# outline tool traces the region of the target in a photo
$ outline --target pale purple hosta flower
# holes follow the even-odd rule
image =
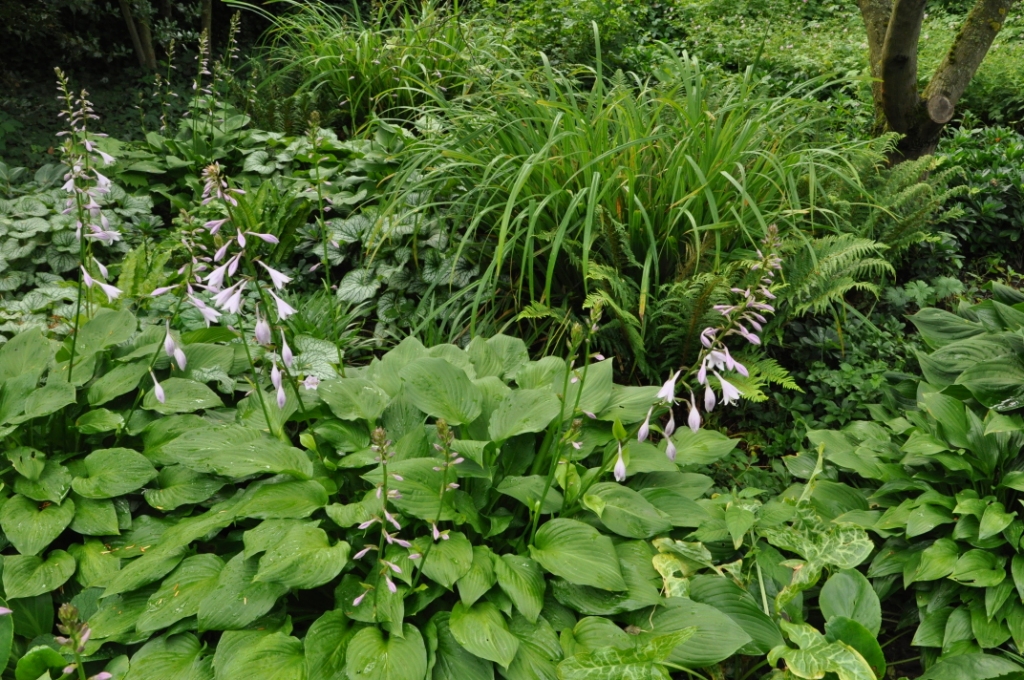
[[[97,267],[100,273],[103,278],[109,278],[109,273],[107,267],[105,266],[99,261],[94,258],[93,257],[93,261]]]
[[[687,423],[688,427],[695,433],[699,431],[701,423],[701,417],[696,405],[695,399],[691,390],[690,397],[690,406]]]
[[[266,243],[275,245],[279,243],[279,239],[275,236],[271,234],[263,233],[250,232],[245,232],[250,235],[260,239]]]
[[[294,357],[292,351],[287,342],[285,336],[283,329],[281,332],[281,341],[282,343],[281,354],[283,362],[288,369],[292,368],[294,360]]]
[[[150,372],[154,387],[153,390],[156,399],[160,404],[165,403],[166,399],[165,393],[162,387],[156,378],[152,370]]]
[[[374,517],[360,524],[356,527],[361,530],[365,530],[374,524],[380,521],[379,518]]]
[[[702,364],[697,374],[697,380],[700,385],[706,384],[706,379],[707,371],[706,362],[702,362]]]
[[[88,680],[111,680],[114,676],[109,672],[104,671],[90,677]]]
[[[441,534],[436,524],[437,523],[431,523],[432,531],[432,537],[435,542],[440,539]]]
[[[228,265],[228,276],[234,276],[238,268],[240,263],[241,253],[239,253],[227,263]]]
[[[120,296],[124,292],[112,285],[98,282],[99,286],[108,298],[108,302],[112,302],[112,301]]]
[[[582,442],[578,441],[575,441],[571,442],[572,447],[576,450],[581,450],[582,446]]]
[[[61,671],[66,675],[70,675],[74,674],[77,669],[77,664],[71,664],[67,666]],[[54,639],[56,641],[60,643],[58,644],[66,645],[68,641],[67,639],[60,636],[55,636]],[[60,642],[60,640],[64,640],[64,642]]]
[[[706,349],[711,347],[718,329],[708,327],[703,330],[700,336],[700,340],[702,344]]]
[[[597,417],[595,413],[588,411],[583,411],[583,412],[588,418],[592,419],[596,419]]]
[[[203,317],[207,327],[209,327],[212,322],[217,322],[222,313],[207,305],[201,300],[189,294],[189,302],[199,310]]]
[[[165,331],[164,346],[165,354],[169,357],[173,357],[176,344],[171,335],[171,332],[169,326],[169,320],[165,324]]]
[[[292,278],[270,267],[261,261],[259,263],[267,272],[270,276],[273,284],[276,289],[281,290],[285,287],[286,284],[292,281]]]
[[[397,565],[389,561],[381,559],[380,562],[386,566],[394,572],[394,573],[399,574],[403,573],[401,568]]]
[[[362,558],[372,550],[378,550],[377,546],[370,544],[361,550],[354,555],[352,559],[357,560]]]
[[[272,332],[269,324],[266,319],[258,315],[254,333],[257,343],[261,345],[269,345],[272,341]]]
[[[246,240],[244,235],[240,230],[236,234],[236,239],[240,247],[244,248],[246,245]]]
[[[159,287],[153,290],[149,295],[152,297],[157,297],[161,295],[165,294],[176,288],[178,284],[170,286]]]
[[[186,367],[187,363],[187,358],[184,352],[181,347],[176,346],[173,353],[174,358],[180,370],[184,371]]]
[[[385,508],[384,513],[385,519],[389,522],[394,526],[396,530],[401,530],[401,525]]]
[[[275,361],[272,365],[271,376],[271,381],[273,385],[276,389],[280,389],[282,385],[282,374]]]
[[[354,599],[351,606],[358,607],[366,596],[370,591],[366,590]]]
[[[627,473],[626,466],[623,457],[621,441],[618,444],[617,460],[613,468],[613,476],[617,482],[622,482],[626,479]]]
[[[10,609],[6,607],[0,607],[0,616],[5,616],[9,615],[13,613],[13,610]]]
[[[272,291],[268,289],[268,292],[275,301],[279,320],[284,321],[298,311],[292,307],[286,302],[279,297]]]
[[[707,385],[705,389],[704,403],[705,409],[708,413],[712,412],[717,402],[716,396],[710,385]]]
[[[228,263],[225,264],[218,267],[205,277],[205,280],[210,290],[217,291],[221,290],[226,274],[227,276]]]
[[[283,386],[277,388],[276,395],[276,402],[279,408],[280,409],[284,409],[287,401],[286,393]]]
[[[205,223],[204,227],[209,230],[211,235],[215,235],[225,223],[229,221],[229,217],[217,220],[212,220]]]
[[[727,405],[737,402],[740,398],[740,393],[738,389],[719,375],[716,373],[720,383],[723,395],[722,398],[722,404]]]
[[[227,252],[230,246],[233,241],[229,240],[215,252],[213,259],[214,262],[219,262],[223,259]],[[226,265],[224,268],[226,272]]]
[[[675,399],[675,385],[681,371],[676,371],[663,385],[657,394],[656,398],[670,404],[674,403]]]
[[[666,455],[669,460],[674,462],[676,458],[677,454],[677,450],[675,444],[671,438],[667,437],[666,440],[667,443],[666,448]]]
[[[649,434],[650,419],[653,411],[653,405],[649,410],[646,417],[644,421],[640,427],[638,433],[638,442],[644,442],[647,438]]]
[[[306,390],[316,390],[320,382],[319,378],[314,375],[309,375],[301,382]]]
[[[91,288],[94,284],[94,280],[88,272],[84,267],[80,267],[83,277],[83,282],[87,288]]]
[[[669,415],[670,413],[670,418],[663,431],[663,432],[666,437],[670,437],[675,432],[676,426],[674,418],[674,412],[670,407]]]
[[[397,587],[388,575],[384,576],[389,591],[393,594],[397,593]]]

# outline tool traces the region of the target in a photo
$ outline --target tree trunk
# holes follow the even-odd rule
[[[119,0],[119,4],[140,65],[143,68],[147,68],[146,52],[141,42],[128,0]]]
[[[138,23],[138,32],[141,46],[145,55],[145,68],[155,71],[157,68],[157,63],[150,27],[147,21],[140,20]]]
[[[894,163],[918,158],[935,152],[944,125],[952,119],[956,105],[1002,27],[1008,12],[1018,0],[977,0],[950,48],[923,92],[919,94],[917,54],[926,0],[857,0],[867,31],[872,76],[875,80],[872,91],[876,114],[884,119],[884,129],[904,134],[889,161]]]
[[[212,32],[212,12],[213,0],[202,0],[201,11],[201,26],[207,37],[207,58],[212,58],[213,51]]]

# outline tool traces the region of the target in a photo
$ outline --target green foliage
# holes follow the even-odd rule
[[[67,279],[76,280],[80,263],[75,214],[66,214],[67,192],[61,188],[67,167],[57,164],[44,165],[32,176],[23,168],[10,167],[0,162],[0,306],[0,332],[8,336],[30,327],[68,329],[67,323],[74,315],[75,287]],[[108,246],[98,243],[106,258],[124,255],[130,246],[139,241],[141,233],[159,224],[159,218],[152,215],[153,203],[150,197],[133,195],[116,183],[100,200],[111,227],[121,232],[125,238]]]
[[[855,474],[876,487],[870,499],[875,509],[851,513],[836,521],[869,529],[886,541],[868,571],[878,592],[890,592],[900,584],[915,591],[915,601],[906,608],[918,623],[913,644],[943,658],[1001,648],[1011,639],[1019,647],[1024,604],[1013,584],[1020,582],[1024,560],[1018,553],[1022,525],[1015,507],[1020,487],[1020,451],[1022,446],[1020,346],[1014,338],[1024,323],[1024,307],[1011,289],[998,289],[995,298],[970,306],[962,304],[957,314],[929,307],[910,317],[930,350],[918,352],[922,378],[906,378],[896,384],[883,402],[869,407],[873,419],[852,422],[840,431],[814,430],[808,436],[831,464]]]

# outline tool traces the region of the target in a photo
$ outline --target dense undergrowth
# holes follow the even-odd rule
[[[303,3],[253,9],[271,26],[245,60],[238,51],[236,18],[210,58],[205,37],[170,56],[147,86],[140,127],[122,132],[59,70],[61,135],[48,154],[35,149],[0,161],[0,506],[0,676],[17,680],[379,680],[552,679],[1024,679],[1024,526],[1015,507],[1024,489],[1024,365],[1021,221],[1024,217],[1018,25],[1009,20],[936,156],[889,166],[894,136],[875,137],[860,23],[847,6],[782,1],[637,3],[525,0],[474,6],[337,7]],[[936,5],[925,28],[942,45],[955,28],[957,8]],[[23,168],[15,158],[49,159]]]

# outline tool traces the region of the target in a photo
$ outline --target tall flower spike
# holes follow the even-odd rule
[[[623,457],[621,441],[618,445],[617,459],[613,469],[613,475],[616,481],[621,482],[625,481],[627,474],[627,469]]]

